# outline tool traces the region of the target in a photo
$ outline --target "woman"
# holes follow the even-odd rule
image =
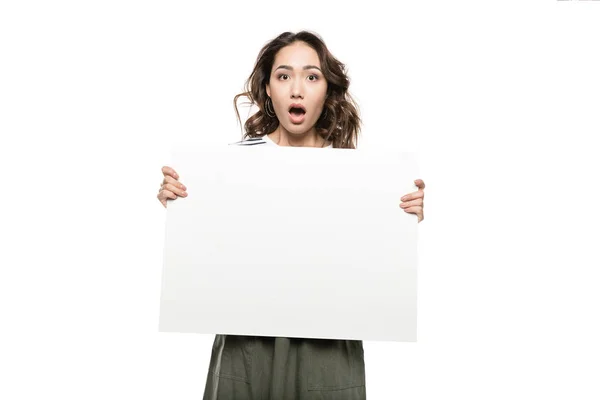
[[[355,148],[360,126],[358,112],[348,92],[349,80],[345,73],[344,65],[331,55],[324,43],[317,35],[304,31],[295,34],[286,32],[266,44],[259,54],[253,71],[246,83],[246,92],[237,95],[234,99],[238,120],[237,99],[242,96],[259,106],[259,110],[246,121],[244,139],[238,145],[294,146],[332,148]],[[364,359],[362,341],[216,335],[213,347],[203,400],[224,399],[322,399],[357,400],[366,398]],[[187,196],[186,187],[178,181],[178,175],[171,167],[162,167],[164,179],[157,197],[166,208],[168,199]],[[424,182],[416,179],[417,191],[402,197],[400,206],[405,212],[417,214],[419,223],[423,218]]]

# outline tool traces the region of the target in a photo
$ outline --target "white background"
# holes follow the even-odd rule
[[[597,57],[600,34],[600,1],[408,1],[392,6],[382,1],[347,3],[258,1],[241,3],[122,1],[4,1],[0,7],[0,159],[2,171],[0,306],[0,399],[134,399],[201,399],[213,337],[208,335],[158,333],[158,319],[165,213],[155,196],[162,178],[159,167],[168,163],[170,146],[180,140],[235,141],[241,134],[231,105],[263,44],[284,30],[311,29],[321,34],[334,54],[346,63],[365,123],[361,146],[391,146],[420,152],[420,170],[427,185],[425,220],[419,227],[418,343],[365,342],[368,399],[530,399],[534,398],[599,399],[600,354],[598,244],[597,136],[600,132],[600,62]]]

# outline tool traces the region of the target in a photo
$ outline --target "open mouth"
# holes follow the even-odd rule
[[[293,116],[298,117],[304,116],[306,114],[306,110],[303,105],[297,104],[292,104],[289,109],[289,113]]]

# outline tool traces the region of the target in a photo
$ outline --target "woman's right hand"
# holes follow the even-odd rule
[[[175,199],[179,196],[180,197],[187,197],[186,186],[177,181],[179,177],[175,170],[167,166],[162,167],[162,172],[164,176],[163,182],[161,184],[157,197],[164,207],[167,208],[167,199]]]

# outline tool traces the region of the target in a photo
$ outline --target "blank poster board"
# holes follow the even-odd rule
[[[168,201],[160,310],[159,332],[169,332],[391,341],[416,341],[417,269],[417,216],[399,209],[400,197],[417,189],[413,183],[418,176],[416,154],[387,150],[365,150],[223,145],[210,144],[173,150],[171,164],[187,187],[188,197]]]

